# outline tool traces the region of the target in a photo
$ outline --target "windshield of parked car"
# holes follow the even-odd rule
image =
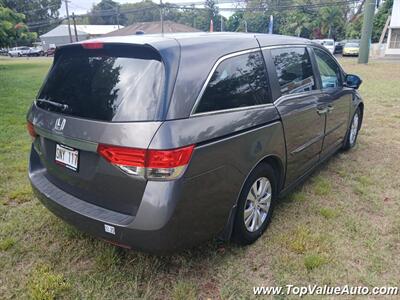
[[[345,47],[351,47],[358,48],[359,47],[359,43],[347,43],[346,42]]]

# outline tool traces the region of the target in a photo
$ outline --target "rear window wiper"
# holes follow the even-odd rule
[[[44,103],[54,106],[63,110],[66,110],[70,107],[66,104],[64,104],[52,101],[45,99],[36,99],[35,101],[40,103]]]

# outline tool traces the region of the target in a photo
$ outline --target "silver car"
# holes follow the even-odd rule
[[[120,246],[152,252],[166,252],[192,246],[215,237],[225,240],[233,240],[240,244],[250,244],[259,238],[269,224],[275,203],[290,191],[322,162],[341,149],[351,149],[355,144],[363,117],[364,105],[357,90],[362,81],[359,77],[345,73],[333,56],[324,47],[304,39],[275,35],[228,33],[192,33],[184,34],[112,37],[66,45],[56,49],[53,65],[28,114],[28,129],[33,139],[29,168],[29,178],[38,197],[46,207],[59,217],[83,230]]]
[[[7,52],[10,57],[19,57],[28,55],[30,51],[30,48],[26,46],[22,46],[24,47],[17,47],[13,48]]]

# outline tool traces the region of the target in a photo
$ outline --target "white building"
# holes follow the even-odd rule
[[[385,53],[387,55],[400,55],[400,0],[394,0],[393,5],[391,18],[388,35],[387,46]]]
[[[70,43],[69,31],[68,30],[68,25],[60,25],[55,28],[47,33],[40,36],[43,46],[45,51],[51,45],[59,46],[60,45]],[[114,31],[118,29],[118,25],[76,25],[77,37],[79,41],[85,40],[101,36],[110,32]],[[75,30],[73,25],[70,26],[71,29],[72,39],[74,43],[76,41],[75,34]],[[119,26],[119,28],[123,28],[123,26]]]

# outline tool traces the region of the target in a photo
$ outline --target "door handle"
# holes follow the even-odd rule
[[[327,114],[329,110],[328,111],[328,107],[323,107],[325,108],[317,108],[317,113],[320,115]]]

